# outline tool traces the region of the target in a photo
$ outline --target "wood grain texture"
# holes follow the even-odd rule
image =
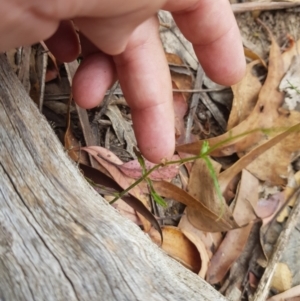
[[[0,299],[8,301],[29,300],[69,300],[131,300],[225,300],[208,284],[167,256],[135,225],[121,216],[98,195],[86,182],[77,169],[69,159],[42,115],[40,114],[6,61],[5,54],[0,56],[0,235]]]

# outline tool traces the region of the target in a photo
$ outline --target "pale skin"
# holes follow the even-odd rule
[[[81,40],[82,51],[85,58],[79,68],[73,82],[73,93],[75,101],[84,108],[91,108],[98,105],[103,98],[105,92],[118,78],[131,109],[135,132],[140,150],[147,159],[157,163],[164,159],[170,158],[174,152],[175,143],[171,80],[168,67],[158,33],[158,23],[155,14],[160,9],[171,11],[179,28],[188,40],[192,42],[197,56],[207,75],[213,80],[224,85],[232,85],[241,79],[245,70],[245,61],[239,31],[227,0],[99,0],[0,0],[2,15],[0,21],[0,51],[45,40],[49,48],[58,59],[64,61],[75,60],[80,51],[79,43],[71,22],[66,20],[72,20],[82,33]]]

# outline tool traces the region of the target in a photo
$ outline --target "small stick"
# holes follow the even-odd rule
[[[193,94],[192,99],[190,103],[189,113],[187,118],[187,122],[185,134],[185,143],[189,143],[190,142],[190,138],[193,122],[197,107],[198,107],[200,92],[196,93]],[[199,64],[195,81],[194,88],[196,89],[200,89],[202,85],[204,74],[204,72],[200,64]]]
[[[267,3],[259,2],[248,2],[250,3],[231,4],[231,7],[234,13],[242,13],[250,11],[254,11],[259,10],[257,11],[274,10],[278,10],[283,9],[292,8],[300,6],[300,2],[271,2]]]

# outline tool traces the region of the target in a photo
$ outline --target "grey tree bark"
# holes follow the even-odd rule
[[[190,300],[226,300],[204,281],[167,256],[135,225],[121,216],[110,206],[91,188],[68,158],[53,132],[35,106],[8,64],[3,53],[0,57],[0,234],[0,300],[12,301],[73,300]]]

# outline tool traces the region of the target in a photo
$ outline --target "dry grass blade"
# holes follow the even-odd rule
[[[299,123],[280,133],[275,136],[263,144],[257,147],[251,151],[246,155],[238,160],[235,164],[220,174],[219,178],[219,184],[223,193],[231,181],[235,176],[245,168],[254,160],[260,155],[265,152],[276,144],[280,142],[289,135],[300,131],[300,123]]]

